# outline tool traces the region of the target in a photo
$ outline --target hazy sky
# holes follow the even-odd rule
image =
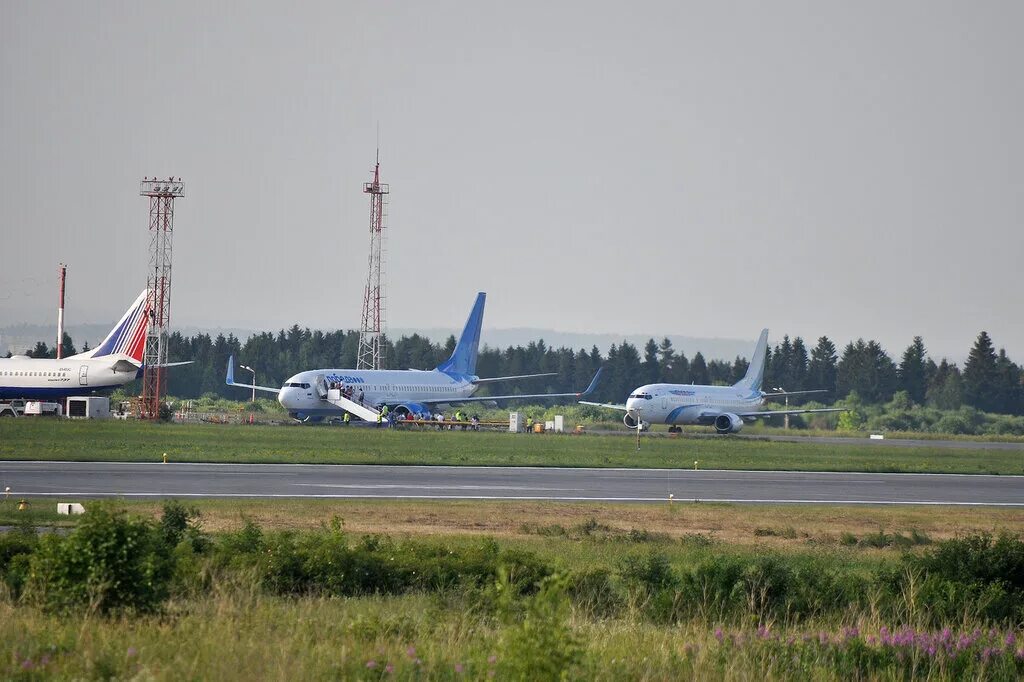
[[[1024,77],[1024,2],[538,2],[110,3],[6,0],[0,4],[0,323],[53,319],[56,264],[70,263],[69,321],[113,320],[145,285],[148,202],[137,194],[142,175],[181,175],[187,187],[175,213],[173,322],[184,325],[274,328],[295,322],[322,328],[357,327],[366,270],[369,204],[360,189],[372,168],[379,123],[383,179],[390,183],[387,321],[393,327],[460,326],[478,289],[489,293],[485,326],[754,339],[762,326],[810,338],[878,338],[895,357],[919,333],[933,354],[962,356],[983,327],[1019,361],[1024,360]]]

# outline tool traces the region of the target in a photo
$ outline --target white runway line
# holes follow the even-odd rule
[[[542,501],[623,502],[667,502],[667,496],[650,497],[522,496],[468,495],[396,495],[324,494],[278,494],[197,492],[139,492],[131,493],[109,492],[92,492],[86,493],[18,491],[11,494],[33,497],[106,497],[171,498],[178,497],[201,498],[245,498],[340,499],[487,500]],[[794,499],[719,498],[690,498],[674,497],[673,502],[758,504],[829,505],[882,505],[980,507],[1024,507],[1024,502],[923,501],[890,500]]]

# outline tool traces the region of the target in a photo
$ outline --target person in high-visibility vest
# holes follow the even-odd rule
[[[350,422],[350,413],[346,411],[343,417],[343,425],[348,426]]]
[[[382,414],[378,412],[377,417],[377,428],[381,427],[382,423]]]
[[[386,419],[389,413],[389,409],[386,403],[382,406],[379,416],[378,423],[379,425],[382,419]]]

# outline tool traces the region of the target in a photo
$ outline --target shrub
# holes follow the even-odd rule
[[[515,584],[511,583],[507,572],[502,568],[498,577],[499,608],[506,625],[501,640],[500,672],[502,679],[552,681],[569,679],[571,670],[582,660],[583,648],[568,623],[569,605],[566,595],[567,578],[563,576],[548,576],[540,584],[537,593],[528,599],[524,609],[514,607]]]
[[[124,511],[105,504],[94,504],[82,518],[75,530],[65,537],[54,534],[44,536],[31,558],[30,571],[26,592],[47,608],[58,610],[86,607],[101,612],[120,610],[154,611],[166,596],[173,567],[169,551],[160,533],[150,521],[129,517]]]
[[[594,617],[606,617],[616,614],[622,605],[622,598],[615,586],[612,572],[605,568],[594,568],[575,573],[568,576],[567,593],[574,605],[588,615]]]

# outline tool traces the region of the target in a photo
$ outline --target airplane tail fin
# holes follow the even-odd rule
[[[738,388],[743,388],[753,391],[760,391],[762,386],[764,375],[767,350],[768,329],[763,329],[752,356],[745,376],[734,385]]]
[[[450,358],[436,368],[441,372],[466,375],[475,375],[486,293],[479,292],[464,329]]]
[[[147,299],[148,290],[143,290],[100,345],[90,351],[80,354],[74,357],[100,357],[119,354],[127,355],[140,364],[142,363],[146,334],[149,322]]]

